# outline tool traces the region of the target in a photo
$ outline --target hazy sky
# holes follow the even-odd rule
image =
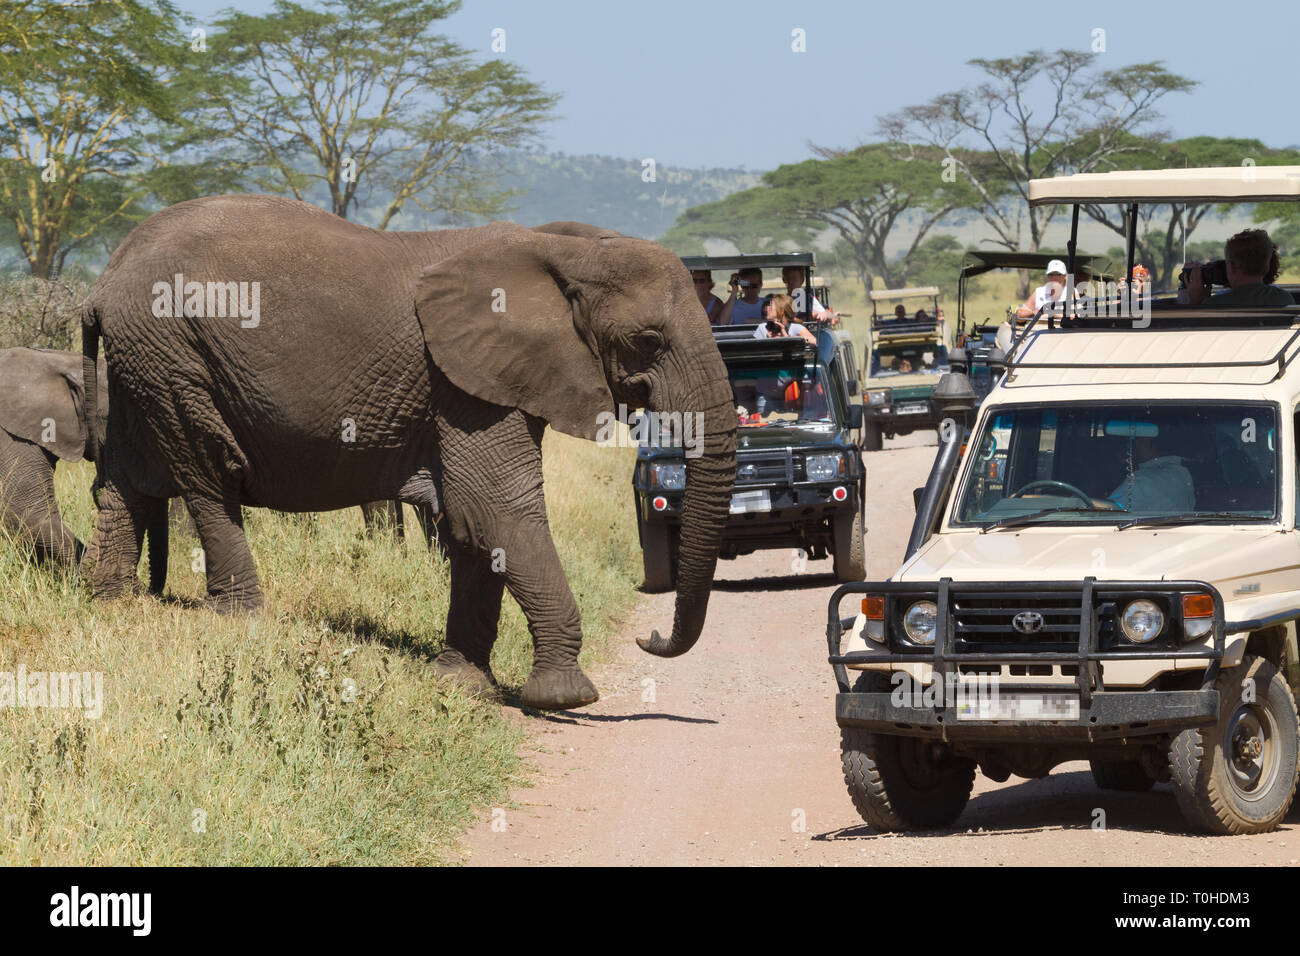
[[[1165,128],[1177,137],[1200,134],[1259,138],[1272,147],[1300,144],[1296,103],[1300,4],[1295,0],[1262,0],[1249,4],[1092,0],[1088,3],[854,2],[850,0],[658,0],[648,3],[601,0],[467,0],[463,8],[442,24],[441,30],[472,50],[516,61],[533,79],[562,94],[561,118],[547,127],[544,145],[549,150],[654,159],[661,165],[766,168],[810,157],[807,142],[847,147],[876,138],[876,116],[977,81],[977,71],[965,65],[970,58],[1011,56],[1037,48],[1090,50],[1096,28],[1105,30],[1106,51],[1098,60],[1106,69],[1154,59],[1201,84],[1190,94],[1170,95],[1160,103]],[[256,14],[271,9],[271,0],[176,0],[200,25],[228,6]],[[805,30],[807,53],[791,52],[792,30]],[[490,52],[494,28],[505,30],[505,54]]]

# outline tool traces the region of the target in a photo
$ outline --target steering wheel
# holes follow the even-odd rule
[[[1095,507],[1092,497],[1080,489],[1066,482],[1050,479],[1034,480],[1023,486],[1009,497],[1021,497],[1031,490],[1042,487],[1054,487],[1063,489],[1072,496],[1079,499],[1090,508]]]

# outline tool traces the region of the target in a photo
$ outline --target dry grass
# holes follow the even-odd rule
[[[523,732],[501,707],[472,700],[432,680],[430,662],[441,646],[448,590],[446,565],[414,542],[364,538],[357,508],[307,519],[250,511],[247,528],[267,598],[266,610],[252,618],[224,618],[199,608],[204,578],[191,567],[198,540],[173,531],[167,600],[138,598],[92,605],[74,575],[33,566],[11,541],[0,542],[0,670],[103,672],[105,705],[98,720],[71,709],[0,709],[0,864],[120,864],[418,864],[454,861],[457,833],[473,815],[502,802],[521,777],[519,749]],[[548,505],[558,546],[583,614],[587,662],[606,648],[641,576],[630,492],[631,451],[605,448],[552,434],[546,440]],[[531,649],[523,615],[508,597],[493,665],[508,694],[517,692],[530,667]],[[91,529],[90,467],[60,467],[57,489],[64,516],[83,538]]]

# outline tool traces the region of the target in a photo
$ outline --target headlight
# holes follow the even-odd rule
[[[663,464],[651,466],[652,483],[669,490],[682,490],[685,486],[685,464]]]
[[[1124,609],[1121,618],[1121,629],[1127,639],[1136,643],[1148,643],[1161,633],[1164,623],[1164,614],[1154,602],[1146,599],[1139,599],[1129,603]]]
[[[843,460],[840,454],[829,454],[827,455],[809,455],[806,459],[805,469],[808,480],[813,481],[826,481],[840,476],[843,472]]]
[[[870,406],[880,406],[889,404],[890,400],[890,390],[870,390],[865,393],[867,404]]]
[[[904,616],[903,622],[904,632],[910,641],[917,644],[930,645],[934,643],[937,620],[937,605],[931,601],[919,601],[910,606]]]

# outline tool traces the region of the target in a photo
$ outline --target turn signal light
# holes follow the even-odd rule
[[[1214,606],[1212,597],[1208,594],[1185,594],[1182,598],[1182,611],[1184,619],[1191,618],[1208,617],[1213,616]]]
[[[883,595],[873,595],[862,598],[862,612],[865,618],[869,620],[884,620],[884,615],[885,601]]]

